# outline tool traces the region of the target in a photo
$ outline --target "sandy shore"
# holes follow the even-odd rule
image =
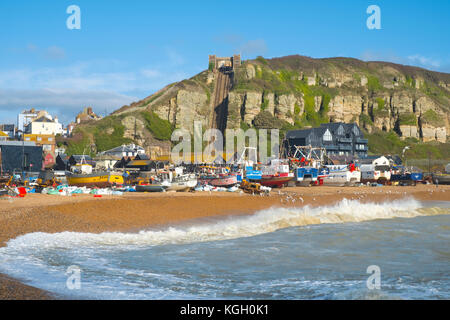
[[[263,197],[237,193],[219,193],[215,192],[185,193],[130,193],[123,196],[104,196],[96,199],[91,195],[79,195],[68,197],[53,195],[29,194],[25,198],[9,200],[0,200],[0,246],[6,245],[7,241],[29,232],[44,232],[53,233],[67,231],[98,233],[109,231],[124,231],[133,232],[150,227],[164,226],[200,218],[248,214],[271,207],[297,207],[305,205],[317,206],[333,204],[345,198],[359,200],[363,202],[380,202],[408,197],[413,197],[419,200],[450,201],[450,186],[419,185],[415,187],[304,187],[277,189],[273,191],[270,196]],[[0,299],[55,299],[51,294],[35,288],[27,286],[16,280],[0,274]]]

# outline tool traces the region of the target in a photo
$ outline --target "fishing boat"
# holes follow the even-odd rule
[[[162,171],[158,173],[158,178],[163,186],[167,186],[167,191],[173,191],[180,192],[187,191],[197,186],[198,181],[195,174],[183,174],[184,169],[181,167],[176,167],[173,171],[169,170],[170,171]]]
[[[136,192],[161,192],[165,191],[168,187],[164,185],[160,184],[139,184],[141,185],[136,185]]]
[[[166,185],[167,185],[167,191],[172,191],[181,192],[190,190],[196,186],[198,182],[195,176],[189,175],[182,175],[184,176],[179,176],[175,178],[170,182],[166,181],[161,184]]]
[[[251,170],[251,174],[246,174],[249,181],[261,184],[263,186],[274,188],[275,187],[282,187],[286,185],[294,178],[294,174],[290,172],[289,167],[288,160],[276,159],[272,159],[268,165],[260,165],[261,173],[260,177],[254,177],[255,172]]]
[[[400,168],[398,171],[393,173],[390,178],[391,182],[402,185],[416,185],[418,181],[419,182],[423,182],[423,173],[419,172],[413,172],[409,170],[406,168]]]
[[[388,166],[363,165],[362,165],[360,166],[361,176],[361,183],[377,183],[385,185],[386,184],[391,180],[391,174],[390,167]]]
[[[94,172],[91,164],[87,163],[85,159],[85,155],[84,154],[79,164],[71,166],[70,171],[66,172],[66,176],[67,182],[70,186],[85,187],[95,187],[102,188],[114,186],[118,185],[122,185],[124,182],[123,176],[109,172],[102,171]]]
[[[202,166],[201,168],[203,172],[199,175],[198,182],[201,184],[208,184],[215,187],[222,187],[226,188],[235,186],[238,182],[237,175],[230,173],[229,168],[223,168],[211,166]]]
[[[432,179],[435,184],[442,184],[449,185],[450,183],[450,174],[432,174]]]
[[[84,187],[82,186],[91,187],[95,187],[102,188],[114,186],[123,184],[124,180],[122,176],[108,172],[95,172],[88,174],[81,174],[67,173],[66,175],[68,184],[71,186]]]
[[[6,189],[0,189],[0,197],[7,196],[8,194],[8,190]]]
[[[361,172],[354,166],[350,165],[325,165],[324,167],[328,170],[328,174],[323,177],[323,185],[338,186],[344,186],[355,185],[361,181]]]
[[[322,180],[325,175],[323,170],[320,170],[324,161],[325,156],[326,152],[324,148],[317,148],[309,146],[295,146],[296,151],[295,151],[294,155],[290,160],[292,165],[294,169],[295,178],[294,179],[297,185],[304,186],[322,184]]]
[[[203,182],[215,187],[222,187],[226,188],[235,186],[238,183],[236,175],[228,174],[223,174],[225,175],[220,175],[213,177],[201,177],[198,181]]]

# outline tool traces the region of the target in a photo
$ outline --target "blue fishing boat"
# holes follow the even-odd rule
[[[295,169],[295,180],[297,184],[304,185],[308,185],[317,181],[319,173],[319,169],[311,167],[300,167]]]
[[[391,176],[390,181],[393,182],[397,182],[402,185],[416,185],[418,181],[419,182],[423,182],[423,173],[414,172],[416,173],[403,172],[405,173],[393,174]]]

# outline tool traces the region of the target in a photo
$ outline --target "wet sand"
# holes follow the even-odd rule
[[[208,192],[188,193],[128,193],[122,196],[104,196],[96,199],[91,195],[78,195],[69,197],[53,195],[30,194],[23,198],[7,200],[0,200],[0,246],[6,245],[8,240],[30,232],[44,232],[53,233],[66,231],[99,233],[109,231],[134,232],[151,227],[158,227],[182,223],[193,219],[248,214],[272,207],[298,207],[306,205],[317,206],[334,204],[344,198],[358,200],[362,202],[380,202],[408,197],[413,197],[418,200],[450,201],[450,186],[417,185],[416,187],[302,187],[278,189],[273,190],[269,196],[255,196],[239,193]],[[0,299],[53,299],[58,298],[49,293],[23,284],[19,281],[0,274]]]

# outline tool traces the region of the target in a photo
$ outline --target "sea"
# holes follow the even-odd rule
[[[362,203],[356,200],[344,200],[332,206],[292,208],[271,208],[252,215],[201,219],[173,226],[142,230],[134,233],[111,232],[98,234],[66,232],[52,234],[44,233],[30,233],[11,240],[0,251],[0,272],[21,280],[25,283],[51,292],[58,296],[73,299],[307,299],[450,299],[450,201],[421,202],[410,198],[382,203]]]

